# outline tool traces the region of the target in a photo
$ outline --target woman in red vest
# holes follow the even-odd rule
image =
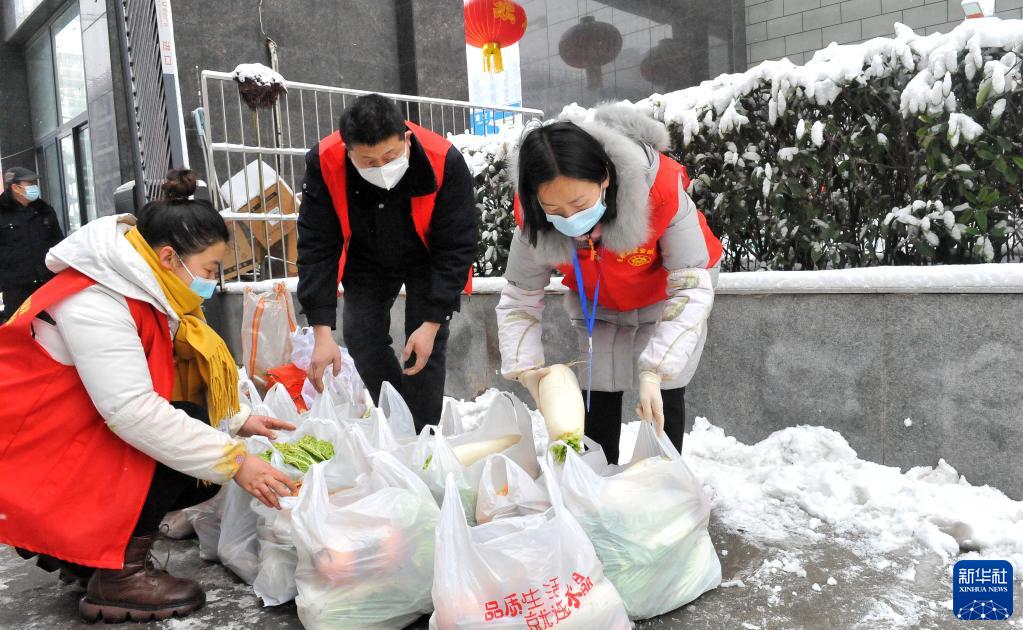
[[[695,372],[705,341],[722,247],[687,194],[688,179],[683,166],[661,153],[669,144],[665,127],[624,104],[598,107],[591,121],[548,123],[525,134],[517,155],[516,229],[505,275],[507,282],[497,309],[503,375],[521,382],[535,398],[545,359],[541,336],[544,294],[554,269],[560,270],[570,291],[565,307],[580,336],[581,352],[580,381],[589,396],[585,433],[601,445],[612,464],[618,462],[623,393],[638,386],[639,404],[635,412],[643,419],[656,423],[680,449],[684,430],[684,389]]]
[[[92,221],[50,250],[46,264],[57,276],[33,294],[0,330],[0,535],[0,540],[48,570],[62,569],[62,576],[76,579],[87,588],[79,607],[83,618],[112,621],[162,619],[191,612],[204,604],[206,595],[196,582],[175,577],[155,567],[148,554],[164,514],[211,497],[218,486],[196,483],[196,478],[220,485],[233,480],[267,505],[279,507],[278,496],[293,494],[294,483],[261,459],[247,454],[243,443],[233,436],[272,435],[275,428],[294,428],[282,422],[253,414],[238,401],[237,368],[223,340],[206,324],[200,303],[211,295],[229,234],[223,220],[208,202],[191,200],[195,187],[195,174],[174,172],[164,188],[167,200],[147,204],[136,219],[131,215],[111,216]]]

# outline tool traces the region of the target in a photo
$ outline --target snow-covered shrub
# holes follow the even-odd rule
[[[476,204],[481,216],[480,229],[481,236],[474,265],[474,276],[502,276],[505,269],[515,224],[512,208],[513,198],[513,188],[506,162],[507,150],[518,138],[522,128],[510,128],[499,136],[452,135],[448,138],[460,151],[468,164],[474,180]]]
[[[828,47],[804,66],[795,66],[786,60],[768,61],[742,74],[727,75],[675,93],[653,96],[636,104],[669,127],[675,153],[693,174],[692,195],[726,245],[724,269],[801,269],[855,267],[883,264],[917,264],[1021,260],[1023,248],[1017,228],[1023,221],[1023,76],[1023,20],[968,20],[950,33],[921,36],[898,24],[895,38],[878,38],[860,45]]]

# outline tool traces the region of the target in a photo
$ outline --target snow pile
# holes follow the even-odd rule
[[[862,460],[839,433],[822,427],[804,426],[786,428],[753,445],[743,444],[703,418],[697,418],[693,431],[685,438],[683,454],[712,497],[714,513],[725,527],[759,542],[778,543],[794,538],[843,545],[865,560],[883,564],[885,554],[907,549],[936,554],[949,566],[961,556],[1007,559],[1019,570],[1023,565],[1023,502],[1012,500],[991,486],[973,486],[942,459],[933,467],[918,467],[907,471]],[[775,569],[799,575],[802,569],[797,556],[769,561]],[[631,453],[637,425],[633,422],[623,433],[622,454]]]

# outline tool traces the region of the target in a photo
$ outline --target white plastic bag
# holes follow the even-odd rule
[[[432,581],[434,544],[439,511],[430,493],[419,479],[386,451],[367,454],[363,443],[361,456],[369,470],[353,479],[352,459],[335,457],[331,462],[314,465],[307,475],[292,515],[293,534],[300,556],[295,576],[298,590],[296,601],[300,621],[308,629],[343,628],[376,629],[404,627],[432,609],[430,587]],[[357,436],[360,430],[353,427],[350,431]],[[360,454],[353,452],[350,456],[358,460]]]
[[[400,441],[410,441],[416,437],[416,431],[412,413],[403,398],[391,383],[383,382],[379,398],[378,407],[384,415],[396,438]]]
[[[265,606],[277,606],[293,600],[297,594],[295,575],[298,559],[292,532],[291,514],[298,497],[280,497],[281,510],[270,508],[253,499],[252,508],[257,516],[256,529],[259,546],[259,562],[258,571],[252,585],[254,593],[260,598]]]
[[[499,454],[486,460],[482,473],[476,507],[476,522],[482,524],[502,518],[542,513],[551,507],[550,498],[543,480],[534,480],[527,472],[506,456]]]
[[[652,423],[642,423],[632,461],[626,466],[606,466],[600,473],[570,449],[559,474],[565,505],[579,521],[595,548],[607,576],[619,591],[632,619],[645,619],[677,609],[719,585],[721,580],[720,563],[708,532],[709,504],[696,478],[666,437],[658,438]]]
[[[291,336],[291,362],[297,367],[302,370],[308,370],[311,363],[315,343],[315,339],[312,327],[307,326],[295,329]]]
[[[613,585],[606,578],[592,546],[577,522],[561,504],[549,472],[545,476],[553,507],[541,514],[508,518],[469,528],[453,477],[448,480],[437,537],[433,589],[435,611],[430,620],[431,630],[463,630],[555,628],[562,630],[623,630],[631,627],[624,605]]]
[[[355,367],[354,361],[345,347],[341,347],[342,363],[342,370],[340,374],[333,374],[333,366],[328,366],[324,373],[324,392],[333,396],[335,406],[340,407],[346,403],[352,406],[351,413],[357,417],[361,416],[367,411],[364,403],[366,390],[364,384]],[[311,407],[315,399],[320,395],[316,390],[312,382],[307,379],[303,386],[302,394],[307,406]]]
[[[267,393],[262,405],[253,408],[253,414],[258,415],[267,415],[297,425],[301,424],[302,419],[290,395],[284,385],[279,383],[271,387]]]
[[[291,362],[291,334],[296,328],[294,309],[291,296],[283,282],[277,284],[269,291],[258,294],[247,288],[243,294],[243,315],[241,329],[243,364],[252,380],[265,390],[267,386],[267,378],[266,371]]]
[[[226,484],[213,497],[202,503],[187,508],[183,510],[195,530],[199,543],[199,553],[201,560],[214,561],[218,560],[217,550],[220,537],[223,500],[227,490]]]
[[[439,425],[441,433],[446,436],[453,436],[464,432],[464,426],[458,408],[458,401],[453,398],[445,397],[443,400],[443,408],[441,418]]]
[[[239,367],[239,397],[240,401],[248,404],[250,408],[262,404],[262,398],[259,391],[253,382],[248,376],[247,371],[244,367]]]
[[[539,476],[539,467],[532,432],[532,421],[528,411],[522,403],[511,394],[501,393],[486,412],[477,429],[448,438],[440,433],[435,425],[427,425],[421,433],[406,463],[424,480],[439,503],[443,501],[447,476],[452,473],[463,500],[466,511],[474,520],[476,497],[487,455],[465,466],[455,451],[464,452],[478,445],[495,444],[517,437],[517,441],[505,448],[495,451],[503,453],[534,478]]]
[[[256,529],[257,517],[251,506],[252,496],[236,483],[225,484],[223,491],[221,527],[217,548],[217,555],[221,563],[248,584],[252,584],[258,572],[259,562],[259,546]],[[259,454],[273,447],[265,437],[256,436],[246,439],[246,448],[249,454]]]

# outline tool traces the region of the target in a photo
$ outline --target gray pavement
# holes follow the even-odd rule
[[[636,625],[640,629],[737,629],[741,630],[826,629],[1023,628],[1018,577],[1016,588],[1017,613],[1012,620],[997,622],[956,622],[951,611],[950,570],[936,555],[909,547],[884,557],[858,558],[848,547],[826,536],[823,543],[792,539],[767,546],[749,539],[740,532],[728,532],[713,518],[710,531],[722,559],[724,585],[682,609]],[[187,618],[143,625],[154,630],[196,630],[210,628],[229,630],[301,628],[293,604],[265,609],[249,588],[220,565],[200,560],[196,540],[158,542],[159,555],[169,554],[169,568],[177,574],[198,579],[208,591],[208,606]],[[0,629],[41,630],[89,627],[78,619],[76,606],[82,590],[60,584],[55,574],[47,574],[6,547],[0,549]],[[427,628],[425,617],[411,628]]]

